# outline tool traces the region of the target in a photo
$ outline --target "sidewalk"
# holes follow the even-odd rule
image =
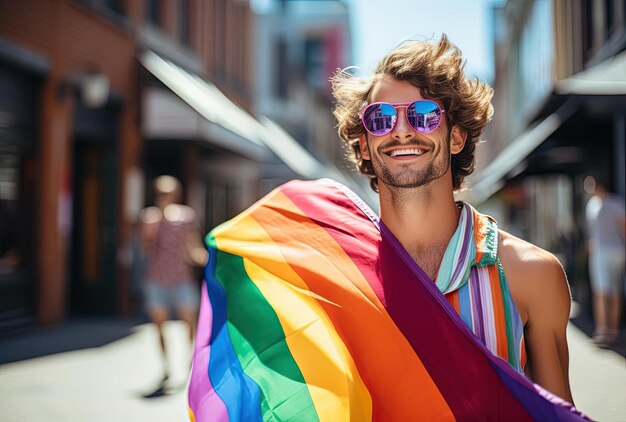
[[[582,331],[570,323],[567,331],[570,356],[570,380],[573,398],[577,408],[595,420],[605,422],[626,422],[626,358],[611,350],[604,350],[596,347]]]
[[[59,329],[45,330],[0,343],[0,362],[11,362],[0,365],[0,422],[26,422],[44,420],[51,422],[98,421],[187,421],[186,380],[191,351],[184,325],[179,322],[169,322],[165,328],[170,352],[171,383],[166,395],[149,398],[143,397],[155,391],[161,376],[157,334],[152,325],[133,321],[102,320],[98,321],[74,321]],[[623,357],[613,351],[597,349],[582,331],[570,324],[568,331],[570,351],[570,374],[573,396],[577,407],[595,420],[604,421],[626,421],[626,363]]]
[[[183,322],[169,322],[166,326],[166,336],[168,341],[171,373],[168,394],[151,398],[143,398],[156,390],[162,375],[157,332],[150,323],[131,327],[128,322],[111,321],[73,323],[63,328],[2,342],[0,349],[0,362],[14,359],[20,350],[27,355],[34,354],[39,349],[59,348],[65,342],[70,350],[80,338],[111,337],[111,333],[128,331],[128,335],[100,347],[88,348],[43,356],[6,364],[0,366],[0,422],[24,422],[45,420],[51,422],[96,421],[187,421],[186,384],[191,354],[191,347]]]

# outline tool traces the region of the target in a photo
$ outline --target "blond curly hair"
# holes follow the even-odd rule
[[[359,147],[359,137],[367,134],[361,122],[360,115],[371,99],[371,93],[376,83],[384,77],[389,77],[401,81],[407,81],[420,89],[424,97],[438,101],[446,111],[445,115],[449,128],[456,124],[467,133],[466,143],[462,151],[452,156],[451,166],[454,190],[460,189],[464,178],[474,171],[474,157],[476,144],[486,125],[492,118],[493,108],[490,102],[494,92],[489,85],[474,78],[467,77],[464,73],[465,64],[460,50],[444,35],[437,41],[411,41],[403,43],[383,58],[376,68],[373,75],[365,78],[354,76],[348,69],[340,70],[331,78],[332,89],[336,104],[334,114],[338,122],[338,133],[347,150],[349,160],[353,162],[358,170],[369,177],[372,190],[378,191],[377,179],[370,160],[362,159]]]

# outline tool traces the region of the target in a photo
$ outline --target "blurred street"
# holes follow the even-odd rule
[[[25,422],[42,420],[68,422],[85,420],[94,421],[187,421],[186,386],[187,362],[191,352],[182,322],[169,322],[166,326],[166,335],[171,348],[169,358],[172,377],[163,395],[155,392],[160,380],[157,332],[152,325],[136,320],[74,320],[60,328],[35,332],[5,341],[0,346],[0,419],[4,422]],[[580,329],[571,323],[568,332],[570,351],[570,373],[573,396],[579,409],[598,421],[626,421],[626,363],[624,357],[614,351],[598,349]]]

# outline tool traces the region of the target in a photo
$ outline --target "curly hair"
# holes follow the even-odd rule
[[[464,148],[457,154],[452,155],[451,167],[454,191],[460,189],[464,178],[473,172],[476,143],[493,114],[493,108],[490,102],[494,92],[489,85],[474,78],[467,77],[464,73],[465,62],[459,49],[443,34],[439,41],[411,41],[403,43],[381,60],[372,76],[365,78],[355,76],[347,69],[339,70],[331,79],[333,95],[336,101],[334,113],[338,123],[338,133],[347,150],[349,158],[360,172],[368,176],[373,190],[378,192],[378,183],[371,161],[362,158],[359,147],[359,136],[367,135],[360,118],[360,114],[368,103],[375,84],[383,78],[390,77],[396,80],[409,82],[421,90],[423,96],[440,102],[446,111],[445,115],[449,128],[456,124],[468,134]]]

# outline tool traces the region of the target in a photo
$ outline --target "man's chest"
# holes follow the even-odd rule
[[[409,253],[413,259],[420,267],[431,279],[436,280],[437,275],[446,249],[446,243],[434,246],[422,248],[412,248]]]

